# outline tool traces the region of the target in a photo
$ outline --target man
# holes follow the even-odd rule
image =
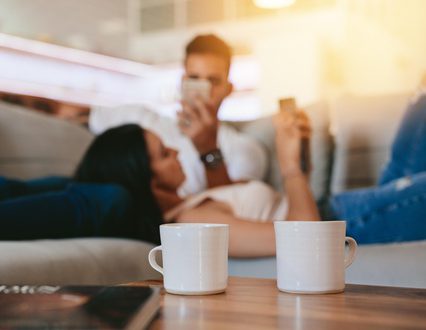
[[[262,180],[265,173],[267,164],[265,150],[254,140],[230,127],[220,123],[218,119],[219,109],[224,99],[231,94],[233,87],[228,79],[231,61],[231,50],[225,42],[216,36],[212,35],[201,35],[194,38],[186,47],[184,65],[185,73],[181,80],[192,79],[207,80],[211,86],[210,94],[207,100],[197,97],[191,102],[182,102],[182,107],[177,116],[177,122],[161,117],[153,112],[139,106],[129,106],[117,109],[112,112],[101,108],[92,109],[89,125],[93,132],[98,133],[110,127],[127,122],[137,122],[142,126],[153,131],[160,136],[165,144],[178,150],[180,159],[186,176],[186,181],[181,188],[181,195],[197,193],[206,189],[239,181],[254,179]]]
[[[187,45],[184,64],[185,72],[183,79],[199,79],[206,80],[211,84],[210,99],[205,103],[200,97],[190,104],[182,101],[182,111],[178,113],[178,124],[180,129],[192,142],[199,155],[204,168],[208,188],[232,183],[237,180],[262,179],[265,170],[250,168],[249,164],[257,161],[263,168],[266,161],[263,152],[256,144],[230,128],[219,124],[218,113],[223,100],[232,93],[233,87],[228,79],[231,62],[231,50],[225,42],[213,35],[202,35],[196,37]],[[256,155],[261,159],[253,159]]]

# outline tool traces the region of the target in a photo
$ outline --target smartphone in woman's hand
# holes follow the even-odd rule
[[[282,112],[289,112],[293,114],[295,114],[297,109],[295,98],[284,98],[279,100],[279,105],[281,113]]]

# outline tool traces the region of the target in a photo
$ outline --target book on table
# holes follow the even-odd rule
[[[148,325],[160,308],[160,297],[159,288],[128,286],[29,286],[22,285],[10,286],[0,285],[0,329],[65,329],[69,328],[76,329],[143,329]]]

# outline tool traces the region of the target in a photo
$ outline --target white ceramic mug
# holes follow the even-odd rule
[[[181,223],[177,224],[164,224],[160,226],[160,230],[161,246],[156,247],[150,251],[148,258],[151,266],[163,275],[164,279],[164,287],[167,292],[175,294],[193,295],[212,294],[219,293],[225,291],[227,285],[228,275],[228,257],[229,225],[223,224],[212,224]],[[156,261],[155,256],[160,250],[162,253],[163,267],[159,266]]]
[[[293,293],[330,293],[343,292],[345,285],[345,270],[354,261],[357,245],[353,238],[345,237],[346,221],[278,221],[274,223],[275,228],[277,263],[277,285],[279,290]],[[347,256],[345,256],[345,241],[349,247]]]

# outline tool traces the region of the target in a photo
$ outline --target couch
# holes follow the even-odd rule
[[[306,108],[313,122],[312,156],[315,167],[310,180],[317,200],[332,192],[374,184],[381,167],[385,162],[392,138],[409,96],[405,95],[385,95],[372,97],[342,97],[332,104],[318,103]],[[153,246],[148,243],[124,239],[102,238],[79,238],[72,239],[0,242],[0,284],[111,284],[160,277],[147,263],[147,253]],[[46,175],[69,175],[93,138],[92,134],[82,127],[16,106],[0,103],[0,175],[19,178],[30,178]],[[347,282],[352,283],[406,286],[426,288],[426,264],[421,260],[426,260],[426,241],[394,244],[384,244],[360,246],[356,260],[347,271]],[[278,167],[275,157],[271,121],[268,117],[253,121],[231,124],[260,141],[267,151],[270,159],[269,169],[265,180],[276,188],[281,189]],[[275,278],[275,258],[255,258],[251,259],[229,259],[229,275]]]

